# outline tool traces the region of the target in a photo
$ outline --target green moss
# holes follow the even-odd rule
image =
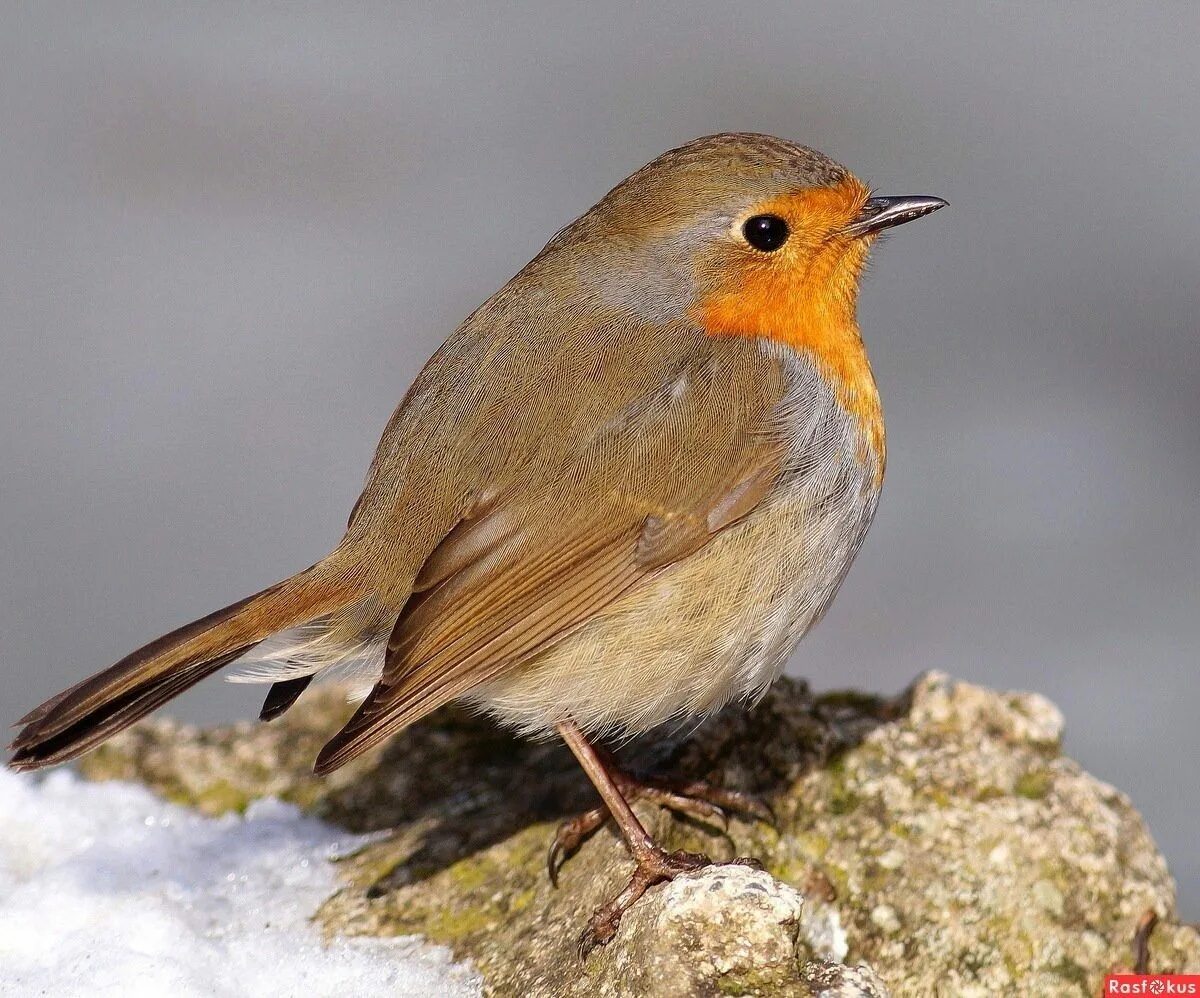
[[[102,745],[94,751],[81,759],[75,764],[85,778],[95,781],[122,780],[137,779],[139,775],[131,764],[125,753],[117,749],[113,743],[109,742]]]
[[[317,780],[301,782],[284,790],[280,795],[282,799],[306,812],[313,811],[324,802],[326,790]]]
[[[941,787],[933,786],[921,788],[920,796],[933,802],[941,809],[949,808],[952,804],[952,800],[951,795]]]
[[[238,787],[226,780],[219,780],[206,786],[193,797],[192,803],[206,814],[217,815],[232,812],[243,813],[254,798]]]
[[[818,860],[824,858],[832,844],[832,839],[827,835],[816,832],[805,832],[795,837],[807,854]]]
[[[833,885],[838,898],[845,898],[851,896],[849,870],[837,865],[827,864],[822,867],[822,871]]]
[[[458,905],[450,905],[432,908],[402,908],[376,912],[376,919],[372,934],[395,935],[423,935],[436,942],[456,948],[463,943],[493,930],[497,921],[497,913],[486,906],[480,908]]]
[[[787,969],[776,966],[766,966],[752,970],[747,969],[737,973],[722,975],[714,982],[718,994],[743,998],[750,996],[771,996],[786,993],[792,993],[790,989],[786,990],[791,979]]]
[[[485,860],[481,860],[474,856],[470,856],[449,867],[446,871],[446,875],[458,890],[469,891],[480,887],[492,881],[495,873],[494,864]]]
[[[1060,961],[1049,968],[1049,972],[1069,983],[1078,987],[1080,993],[1085,996],[1093,993],[1089,984],[1089,976],[1087,970],[1078,963],[1064,956]]]
[[[826,770],[828,785],[828,811],[835,815],[843,815],[853,812],[861,805],[862,800],[853,787],[855,782],[850,774],[844,757],[838,757],[831,762]]]
[[[996,948],[984,945],[979,945],[964,952],[959,962],[960,968],[971,978],[978,978],[980,971],[992,965],[996,958]]]
[[[537,890],[531,887],[512,896],[507,905],[508,913],[513,914],[520,912],[529,907],[534,901],[537,896]]]
[[[425,917],[420,923],[420,932],[431,939],[451,946],[488,930],[496,921],[490,909],[454,908],[445,908],[432,912],[427,912]]]
[[[725,996],[734,996],[734,998],[745,998],[776,993],[779,983],[778,977],[774,978],[765,984],[759,984],[753,983],[744,978],[731,978],[721,977],[715,982],[718,994]]]
[[[1053,774],[1045,768],[1027,771],[1017,781],[1014,788],[1014,793],[1018,796],[1033,800],[1039,800],[1046,797],[1053,783]]]
[[[853,812],[861,805],[862,801],[858,795],[845,788],[840,788],[831,793],[829,804],[829,812],[835,815],[845,815]]]
[[[895,879],[895,873],[874,862],[866,859],[862,864],[860,871],[860,878],[859,889],[863,892],[875,893],[879,892]]]

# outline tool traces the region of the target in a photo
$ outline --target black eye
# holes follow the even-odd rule
[[[745,239],[753,247],[763,252],[773,252],[779,249],[786,241],[789,235],[789,227],[784,219],[775,215],[765,214],[751,217],[744,224],[742,230]]]

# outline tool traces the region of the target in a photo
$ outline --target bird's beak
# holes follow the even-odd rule
[[[885,229],[914,220],[946,206],[948,202],[938,197],[920,195],[905,195],[901,196],[875,196],[866,201],[861,211],[852,223],[841,230],[842,234],[853,237],[861,237],[877,233]]]

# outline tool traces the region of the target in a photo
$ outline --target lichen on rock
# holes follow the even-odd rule
[[[315,915],[326,932],[350,935],[422,934],[476,963],[491,995],[547,995],[1095,995],[1105,971],[1130,963],[1129,942],[1147,908],[1161,916],[1151,944],[1152,969],[1200,973],[1200,934],[1177,921],[1172,880],[1140,817],[1123,794],[1089,776],[1060,753],[1061,717],[1051,704],[1034,694],[1001,694],[930,673],[894,700],[849,693],[813,696],[804,684],[784,679],[754,709],[730,708],[685,739],[644,739],[621,754],[636,766],[714,781],[763,796],[777,815],[776,827],[733,817],[727,831],[682,820],[640,803],[637,812],[668,847],[703,851],[717,859],[755,855],[767,871],[719,866],[653,889],[629,914],[611,944],[581,961],[575,942],[591,910],[622,885],[630,867],[617,836],[605,828],[570,858],[555,890],[544,872],[546,850],[558,820],[594,804],[592,791],[565,748],[514,740],[483,719],[445,709],[324,782],[310,776],[311,760],[347,710],[337,692],[312,691],[282,721],[205,731],[155,720],[121,736],[81,763],[92,778],[133,778],[211,813],[242,808],[255,797],[277,795],[353,831],[381,831],[380,837],[341,864],[345,886]]]

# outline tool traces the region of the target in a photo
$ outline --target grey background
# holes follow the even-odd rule
[[[1134,797],[1169,856],[1191,918],[1199,917],[1197,642],[1200,637],[1200,335],[1200,189],[1200,15],[1196,4],[735,4],[460,4],[249,8],[224,4],[5,4],[0,7],[0,560],[0,705],[5,719],[161,632],[309,564],[337,539],[384,421],[423,361],[464,315],[518,269],[554,231],[646,159],[697,134],[728,129],[771,131],[822,148],[884,192],[942,194],[952,208],[896,234],[877,252],[860,313],[887,408],[891,461],[881,514],[829,618],[801,648],[792,668],[818,685],[896,690],[930,666],[995,686],[1040,689],[1066,710],[1069,751]],[[172,708],[193,720],[249,716],[256,693],[211,682]]]

